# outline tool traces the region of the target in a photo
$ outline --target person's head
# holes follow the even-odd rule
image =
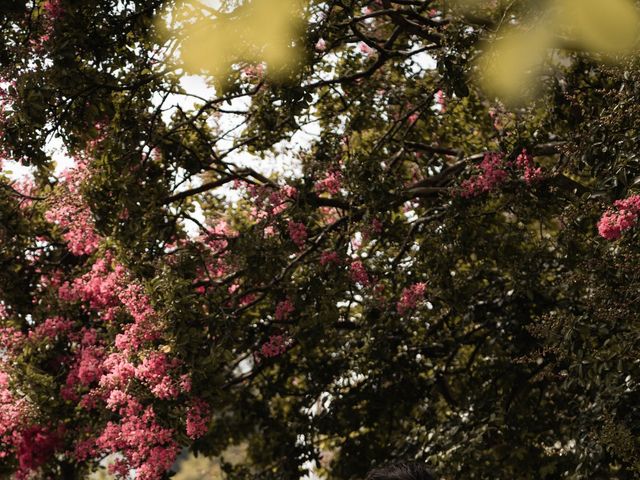
[[[424,464],[417,462],[405,462],[401,463],[396,463],[371,470],[366,476],[366,480],[436,480]]]

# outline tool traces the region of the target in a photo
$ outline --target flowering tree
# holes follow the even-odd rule
[[[631,478],[640,473],[638,327],[637,177],[637,63],[604,66],[582,52],[566,50],[554,76],[543,79],[546,93],[529,106],[507,108],[475,86],[472,60],[504,17],[527,18],[530,2],[498,2],[460,13],[432,0],[301,1],[306,19],[294,42],[301,51],[288,75],[270,76],[269,65],[238,59],[210,80],[217,88],[203,96],[186,88],[178,55],[181,37],[167,34],[158,22],[174,4],[153,0],[11,0],[0,13],[0,142],[2,161],[0,223],[0,469],[16,478],[82,478],[108,461],[112,475],[150,480],[166,478],[182,448],[218,456],[230,445],[249,445],[244,462],[222,465],[231,478],[294,479],[310,468],[333,479],[357,478],[373,464],[397,457],[425,459],[448,478]],[[193,3],[193,17],[233,18],[235,2],[221,2],[220,11]],[[62,144],[70,167],[56,174],[50,145]],[[21,180],[10,174],[17,161],[32,173]],[[271,173],[264,167],[284,159],[291,168]]]

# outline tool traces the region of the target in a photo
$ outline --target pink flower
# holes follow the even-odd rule
[[[528,154],[526,150],[523,150],[521,154],[517,157],[516,162],[516,166],[523,171],[523,177],[526,183],[530,184],[538,180],[542,177],[542,172],[541,167],[535,168],[533,158],[532,156]]]
[[[38,340],[47,339],[55,339],[58,335],[63,335],[69,332],[73,326],[73,322],[62,317],[53,317],[47,319],[41,324],[37,326],[31,331],[29,333],[29,338]]]
[[[322,38],[321,38],[316,42],[315,47],[316,51],[320,52],[324,52],[326,49],[326,41]]]
[[[424,299],[426,288],[426,284],[421,282],[412,285],[404,289],[400,299],[397,303],[397,310],[400,315],[404,315],[408,311],[414,309],[420,301]]]
[[[616,240],[620,238],[623,232],[633,227],[637,224],[638,216],[640,212],[640,195],[634,195],[623,200],[618,200],[613,204],[617,208],[617,212],[611,209],[604,213],[598,223],[598,230],[600,235],[607,240]]]
[[[80,159],[75,167],[64,172],[61,190],[54,198],[49,209],[45,214],[45,219],[50,222],[56,224],[63,229],[63,238],[67,242],[70,253],[77,256],[93,254],[98,248],[101,238],[96,232],[93,217],[89,207],[81,194],[81,185],[89,174],[86,163]]]
[[[275,319],[278,321],[282,321],[287,319],[291,313],[293,313],[295,310],[294,306],[290,299],[285,299],[277,304],[275,311]]]
[[[151,352],[136,369],[136,378],[144,381],[150,387],[151,391],[157,398],[164,399],[173,399],[177,397],[180,392],[179,384],[170,374],[178,368],[180,362],[176,359],[169,359],[166,354],[159,352]]]
[[[129,382],[136,376],[136,367],[129,361],[128,356],[120,352],[115,352],[110,354],[109,354],[103,362],[104,374],[100,379],[100,387],[110,390],[126,389]]]
[[[320,260],[319,261],[320,265],[324,266],[330,264],[339,265],[341,262],[340,258],[337,252],[335,252],[323,251],[320,256]]]
[[[12,186],[15,191],[22,195],[19,199],[20,202],[19,205],[21,209],[25,209],[29,207],[33,204],[33,200],[28,197],[36,197],[36,191],[37,187],[33,179],[29,177],[25,177],[15,182]]]
[[[136,478],[140,480],[158,480],[172,466],[179,451],[179,447],[174,439],[174,431],[160,426],[157,422],[154,410],[149,405],[141,414],[131,415],[126,415],[117,422],[108,422],[101,434],[95,440],[95,452],[103,454],[119,453],[121,457],[110,468],[110,472],[124,478],[128,477],[130,470],[136,469]]]
[[[314,186],[314,188],[318,193],[327,192],[333,195],[339,194],[341,188],[342,180],[342,174],[338,171],[331,171],[326,174],[324,179],[317,182]]]
[[[103,349],[98,347],[88,347],[81,350],[77,367],[77,377],[81,385],[87,386],[99,379],[103,371],[102,358],[103,360]]]
[[[286,339],[283,335],[272,335],[269,339],[269,341],[263,344],[260,350],[260,352],[264,357],[269,358],[277,357],[286,352],[288,347],[288,343]]]
[[[289,220],[288,226],[289,234],[291,239],[299,248],[303,248],[308,236],[307,230],[305,225],[301,223]]]
[[[113,411],[117,411],[124,416],[132,416],[139,415],[142,411],[142,405],[132,396],[120,390],[112,390],[109,394],[106,404],[107,409]]]
[[[373,49],[369,45],[364,42],[360,42],[358,45],[359,51],[364,54],[366,55],[370,55],[373,53]]]
[[[42,7],[45,14],[47,16],[48,20],[53,21],[59,18],[62,14],[63,10],[60,4],[60,0],[45,0],[45,1]]]
[[[97,259],[90,271],[81,277],[75,279],[72,285],[65,281],[58,289],[58,294],[60,299],[67,302],[74,302],[81,300],[88,304],[88,308],[98,312],[105,321],[113,320],[121,304],[118,295],[122,291],[127,280],[124,267],[117,265],[111,269],[111,256],[108,252],[104,258]]]
[[[461,196],[466,198],[476,196],[489,191],[493,190],[498,186],[507,180],[508,176],[503,160],[502,154],[496,153],[487,153],[479,166],[480,173],[476,176],[464,181],[461,185],[462,189]]]
[[[25,335],[19,330],[15,328],[11,327],[0,327],[0,344],[4,350],[9,353],[13,353],[19,351],[22,347],[25,339]]]
[[[60,444],[62,431],[53,431],[41,426],[35,425],[15,434],[13,442],[16,446],[16,455],[19,465],[19,470],[17,474],[17,478],[28,478],[28,473],[37,469],[51,458]]]
[[[7,456],[9,452],[5,450],[6,446],[14,445],[16,440],[20,439],[20,433],[30,420],[32,407],[24,396],[14,393],[11,388],[11,379],[8,373],[8,367],[4,362],[0,362],[0,458]]]
[[[350,273],[351,279],[355,282],[360,284],[364,286],[368,286],[371,281],[365,267],[362,262],[358,260],[351,263],[350,268]]]
[[[188,437],[192,439],[196,439],[207,433],[210,414],[210,407],[206,402],[198,398],[194,398],[187,409],[186,416],[186,432]]]
[[[442,90],[438,90],[435,95],[436,103],[439,106],[441,114],[446,112],[446,100],[444,92]]]

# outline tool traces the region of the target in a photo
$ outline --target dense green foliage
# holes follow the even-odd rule
[[[36,465],[44,478],[83,478],[102,457],[69,455],[85,432],[99,433],[121,415],[105,407],[87,408],[61,392],[68,380],[79,341],[70,335],[34,341],[28,334],[47,319],[59,315],[73,322],[72,332],[94,327],[106,352],[120,352],[116,339],[131,319],[125,311],[109,322],[81,296],[61,295],[60,284],[82,278],[101,259],[125,267],[129,281],[144,288],[163,333],[127,355],[136,366],[157,352],[170,353],[190,376],[193,394],[211,406],[208,432],[195,441],[178,432],[174,441],[204,455],[218,455],[231,445],[247,445],[244,462],[224,465],[230,479],[298,479],[310,465],[329,479],[358,479],[372,466],[393,459],[423,459],[446,479],[628,479],[640,477],[640,325],[638,232],[631,228],[613,242],[598,235],[598,220],[614,201],[633,195],[639,180],[640,69],[635,60],[609,66],[579,51],[559,50],[550,59],[558,65],[539,78],[542,94],[527,106],[504,106],[477,87],[474,60],[506,17],[515,24],[533,14],[529,2],[497,1],[495,7],[460,13],[437,0],[305,1],[307,24],[298,41],[305,54],[288,78],[272,79],[254,65],[237,64],[224,80],[210,78],[218,93],[195,99],[185,89],[178,57],[178,35],[166,39],[156,20],[173,3],[150,0],[61,0],[55,16],[40,3],[6,0],[0,12],[0,76],[5,97],[0,129],[0,145],[4,158],[32,167],[36,184],[28,190],[3,173],[0,194],[0,298],[6,311],[1,322],[27,338],[3,365],[11,374],[11,389],[29,400],[32,423],[65,428],[49,457]],[[126,387],[144,405],[153,405],[159,426],[184,432],[184,399],[153,396],[145,379]],[[69,234],[82,221],[51,222],[52,212],[70,196],[85,202],[92,220],[81,224],[99,237],[95,247],[74,253]],[[48,143],[55,138],[87,169],[76,191],[55,175]],[[15,452],[3,442],[2,472],[19,470]],[[487,179],[489,153],[501,153],[493,167],[499,178],[485,189],[473,186]],[[268,174],[274,164],[283,163],[294,171]]]

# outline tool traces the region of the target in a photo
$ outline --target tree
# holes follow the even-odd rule
[[[534,13],[529,2],[500,2],[463,11],[432,0],[304,1],[305,28],[296,32],[297,65],[274,76],[267,65],[237,61],[210,79],[217,93],[197,99],[183,87],[179,49],[182,39],[159,26],[174,3],[151,0],[49,0],[38,2],[12,0],[1,11],[0,77],[3,90],[0,136],[6,171],[14,160],[33,169],[32,182],[2,174],[0,243],[2,318],[0,453],[2,473],[20,478],[82,478],[109,455],[118,454],[111,470],[122,478],[165,479],[182,446],[213,457],[233,445],[246,445],[247,459],[221,465],[230,478],[296,479],[312,465],[332,479],[356,479],[372,466],[397,457],[424,459],[446,478],[637,478],[639,468],[638,306],[637,185],[638,64],[634,58],[612,66],[577,48],[556,50],[556,69],[539,79],[544,92],[527,106],[504,106],[478,87],[476,60],[505,17],[518,25]],[[218,11],[194,4],[191,17],[234,18],[237,4],[222,1]],[[75,164],[56,176],[49,145],[57,138]],[[295,172],[265,174],[262,165],[284,156]]]

